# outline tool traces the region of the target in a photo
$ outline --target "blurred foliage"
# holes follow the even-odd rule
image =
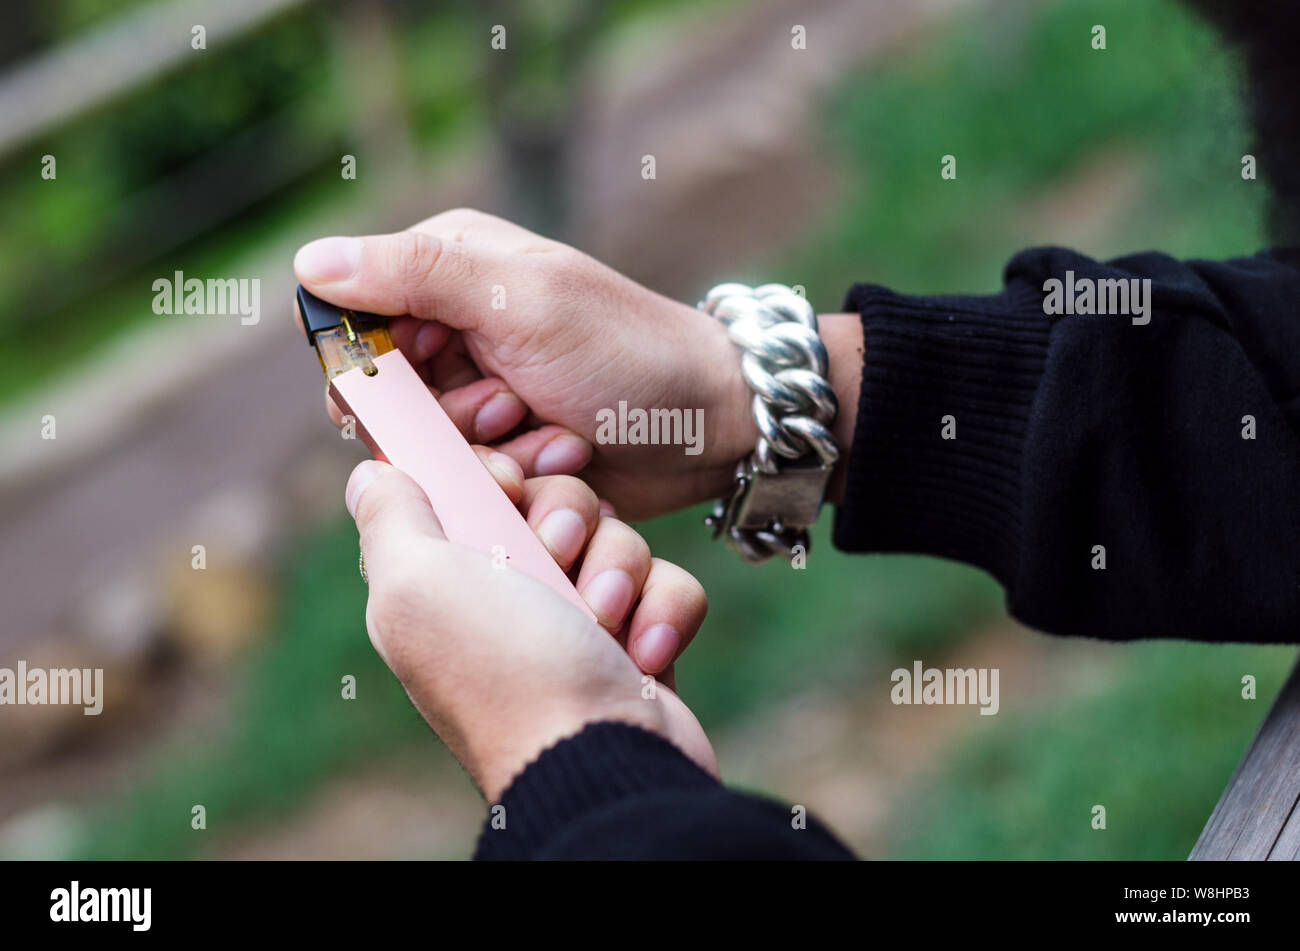
[[[248,250],[300,228],[304,219],[352,197],[337,187],[339,155],[367,153],[346,95],[349,64],[339,51],[349,29],[334,4],[316,3],[289,10],[245,36],[220,45],[71,124],[0,157],[0,363],[22,363],[28,371],[0,378],[0,405],[34,388],[93,353],[121,331],[153,317],[151,281],[180,267],[191,274],[219,273],[236,248]],[[561,118],[560,104],[574,102],[573,83],[581,71],[577,56],[590,34],[610,35],[647,12],[669,10],[689,0],[571,0],[548,4],[503,4],[516,31],[507,73],[485,43],[467,44],[466,35],[487,35],[493,5],[461,0],[433,5],[406,0],[387,3],[394,16],[402,103],[414,137],[427,156],[447,143],[483,133],[490,115],[508,111],[514,125]],[[125,5],[104,0],[62,0],[25,6],[27,42],[39,47],[111,20]],[[58,179],[41,179],[41,158],[48,153],[58,160]],[[45,334],[21,333],[39,325]]]
[[[0,401],[35,385],[90,352],[108,336],[151,315],[147,290],[158,273],[169,273],[175,262],[163,256],[183,252],[190,271],[209,260],[221,240],[248,240],[265,224],[264,215],[252,216],[213,236],[212,229],[247,211],[266,212],[265,200],[292,201],[312,171],[336,166],[344,133],[343,116],[322,106],[332,89],[325,23],[317,7],[285,14],[213,55],[196,56],[192,64],[158,78],[125,97],[6,156],[0,169],[0,358],[29,368],[0,382]],[[42,155],[56,157],[58,178],[50,182],[39,176]],[[40,325],[44,334],[22,333]]]
[[[711,601],[709,617],[676,674],[681,691],[707,729],[724,726],[758,707],[769,705],[812,684],[851,688],[868,680],[872,668],[889,669],[904,659],[934,655],[971,628],[1001,613],[1001,589],[986,575],[971,567],[936,559],[900,556],[849,556],[831,547],[829,512],[814,531],[807,569],[795,570],[777,560],[755,568],[740,561],[720,543],[711,543],[702,522],[706,508],[639,525],[655,554],[688,568],[704,585]]]
[[[1293,661],[1294,648],[1145,642],[1126,646],[1128,669],[1101,694],[1074,704],[1024,715],[1004,710],[987,736],[959,750],[939,778],[911,798],[892,824],[897,833],[887,857],[914,859],[1102,859],[1185,860]],[[1259,700],[1242,700],[1242,675],[1255,674]],[[1106,807],[1106,829],[1092,829],[1093,805]]]
[[[1117,0],[1071,0],[1052,4],[988,4],[902,58],[884,57],[846,84],[829,112],[826,137],[851,168],[845,200],[834,220],[792,267],[784,263],[780,273],[798,273],[824,296],[814,301],[822,310],[841,307],[843,287],[869,279],[911,293],[977,293],[998,290],[1003,264],[1025,245],[1058,243],[1057,219],[1029,228],[1022,213],[1028,201],[1050,197],[1101,152],[1132,151],[1148,161],[1141,199],[1103,246],[1077,249],[1102,257],[1155,247],[1177,256],[1225,256],[1254,253],[1262,237],[1264,184],[1240,180],[1240,161],[1250,139],[1235,93],[1238,81],[1233,63],[1209,29],[1173,0],[1138,4]],[[1106,23],[1109,47],[1103,52],[1088,48],[1091,25]],[[957,158],[957,179],[940,181],[940,158],[947,153]],[[1091,209],[1082,203],[1073,213],[1086,217]]]

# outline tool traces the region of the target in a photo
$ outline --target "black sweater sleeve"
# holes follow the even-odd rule
[[[968,562],[991,572],[1005,587],[1011,613],[1042,631],[1119,639],[1170,637],[1220,641],[1296,642],[1300,635],[1300,254],[1279,251],[1227,262],[1180,262],[1152,252],[1101,264],[1070,251],[1048,247],[1020,253],[1007,265],[1003,292],[987,296],[910,297],[868,284],[853,287],[846,307],[863,315],[864,372],[845,495],[836,517],[835,543],[844,550],[925,553]],[[1149,278],[1149,323],[1118,315],[1044,315],[1045,281],[1069,281]]]
[[[726,789],[663,738],[642,729],[619,723],[596,723],[543,752],[510,785],[483,825],[475,854],[477,860],[542,859],[647,860],[852,859],[852,854],[815,819],[797,808]]]

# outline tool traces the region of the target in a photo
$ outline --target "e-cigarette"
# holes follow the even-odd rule
[[[480,460],[402,353],[395,349],[384,318],[330,305],[298,286],[297,299],[305,330],[330,384],[330,394],[343,411],[355,420],[356,432],[375,457],[405,472],[424,490],[449,540],[505,559],[508,565],[546,584],[595,619],[594,615],[566,575]]]

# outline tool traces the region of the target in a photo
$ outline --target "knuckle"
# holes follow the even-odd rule
[[[409,667],[409,660],[415,637],[428,623],[429,604],[423,595],[420,580],[415,572],[409,569],[401,570],[382,579],[373,579],[367,606],[367,626],[372,634],[372,639],[383,643],[383,655],[397,674]]]
[[[540,517],[545,513],[560,509],[574,510],[587,523],[589,531],[597,525],[600,519],[599,502],[594,492],[579,477],[559,474],[534,477],[527,482],[536,484],[535,494],[527,506],[531,517]]]
[[[599,502],[595,493],[585,481],[573,475],[556,475],[552,484],[552,490],[558,498],[562,498],[569,504],[578,507],[579,511],[594,516],[599,510]]]
[[[688,572],[684,572],[687,589],[687,598],[692,608],[702,616],[707,612],[709,604],[707,592],[702,583]]]
[[[493,237],[496,231],[492,224],[500,220],[490,215],[472,208],[455,208],[438,216],[438,233],[445,238],[443,249],[453,251],[463,251],[467,248],[476,248],[482,251],[491,249],[496,243]]]
[[[357,501],[354,516],[355,523],[362,540],[370,535],[379,518],[379,514],[382,508],[379,498],[378,486],[372,484],[362,493],[361,498]]]
[[[378,525],[390,499],[391,493],[388,482],[394,475],[389,471],[382,471],[376,475],[370,485],[366,486],[356,503],[354,518],[359,532],[363,539],[370,535]]]
[[[442,242],[434,236],[420,231],[405,231],[394,235],[387,247],[388,253],[387,268],[393,279],[407,285],[418,285],[424,282],[438,264],[443,252]]]
[[[438,217],[445,224],[468,224],[481,222],[491,217],[477,209],[466,206],[459,206],[442,212]]]
[[[421,623],[421,616],[428,611],[428,600],[425,596],[426,582],[426,573],[417,567],[418,558],[404,556],[396,566],[385,563],[383,574],[376,576],[372,573],[370,593],[378,619],[388,627],[399,627]]]
[[[413,622],[418,615],[417,598],[413,586],[405,579],[388,579],[373,585],[370,600],[370,608],[378,627],[386,634],[397,633]]]
[[[708,598],[705,586],[691,573],[678,565],[656,557],[653,561],[655,572],[663,578],[673,593],[674,600],[681,604],[687,612],[703,616],[708,610]]]
[[[648,568],[652,563],[652,557],[649,543],[633,528],[620,520],[607,520],[618,526],[618,542],[623,548],[629,560],[638,565],[645,564]]]
[[[560,245],[552,252],[544,255],[544,260],[538,262],[536,273],[544,298],[552,303],[561,305],[575,303],[591,296],[595,277],[592,266],[594,262],[586,255],[566,245]]]
[[[386,640],[389,634],[384,624],[378,599],[372,593],[367,600],[365,612],[365,624],[369,638],[373,647],[385,662],[389,662],[389,655]]]

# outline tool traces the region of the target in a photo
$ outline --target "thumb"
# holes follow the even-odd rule
[[[410,477],[388,464],[368,459],[357,466],[349,478],[345,494],[347,508],[357,524],[367,575],[378,576],[409,561],[411,548],[432,539],[443,540],[445,535],[425,493]]]
[[[474,329],[478,309],[466,305],[479,297],[474,291],[482,285],[481,268],[469,260],[471,253],[462,242],[448,242],[423,231],[408,230],[391,234],[359,237],[326,237],[306,244],[295,254],[294,267],[297,278],[309,291],[336,306],[388,316],[410,315],[427,319],[435,319],[455,329]]]

